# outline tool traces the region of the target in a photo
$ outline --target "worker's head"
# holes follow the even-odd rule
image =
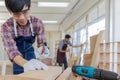
[[[26,25],[29,17],[29,12],[31,4],[31,0],[5,0],[5,3],[6,7],[10,13],[11,13],[13,17],[17,22],[19,25]]]
[[[68,34],[65,35],[65,40],[68,41],[70,40],[71,36]]]

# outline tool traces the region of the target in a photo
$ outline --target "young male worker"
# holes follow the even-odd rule
[[[64,39],[60,41],[57,53],[57,61],[59,65],[59,66],[63,66],[61,65],[64,64],[64,68],[65,70],[68,66],[66,55],[66,51],[67,52],[71,51],[69,49],[67,50],[68,45],[72,46],[73,47],[81,47],[79,46],[73,46],[71,42],[70,41],[71,36],[68,34],[66,34]]]
[[[31,0],[5,0],[5,3],[6,7],[12,16],[12,17],[7,20],[2,26],[2,31],[3,35],[2,37],[4,44],[6,50],[10,60],[13,62],[13,73],[15,74],[19,74],[24,72],[25,71],[34,70],[43,69],[47,69],[48,67],[44,64],[36,59],[34,52],[34,47],[33,49],[32,45],[35,41],[36,38],[39,49],[42,45],[43,47],[43,40],[45,40],[45,35],[44,28],[43,24],[41,20],[35,17],[29,15],[30,8],[31,4]]]

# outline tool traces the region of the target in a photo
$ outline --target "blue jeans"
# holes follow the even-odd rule
[[[68,66],[67,60],[65,60],[64,63],[59,63],[58,62],[59,66],[63,66],[61,65],[64,64],[64,68],[65,70]]]

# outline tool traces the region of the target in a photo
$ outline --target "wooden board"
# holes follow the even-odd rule
[[[94,52],[95,46],[97,39],[98,35],[93,35],[95,36],[90,37],[90,53],[93,54]]]
[[[93,54],[87,54],[89,53],[85,54],[84,54],[83,58],[83,62],[84,66],[90,66],[92,55]]]
[[[49,70],[39,70],[26,72],[19,75],[17,76],[23,77],[36,79],[43,80],[54,80],[61,74],[62,70],[62,68],[61,67],[51,66],[47,69]]]
[[[3,75],[5,76],[0,76],[0,80],[38,80],[40,79],[35,79],[23,77],[21,77],[13,75]]]
[[[96,42],[94,51],[91,62],[91,66],[96,67],[98,66],[99,62],[99,46],[103,38],[104,31],[100,31],[99,36],[98,34],[97,41]]]
[[[1,70],[1,72],[2,70],[1,75],[5,75],[6,73],[6,67],[8,66],[12,66],[12,63],[8,60],[5,61],[3,60],[0,61]]]
[[[70,78],[72,71],[71,73],[71,68],[70,67],[66,69],[56,80],[70,80]]]
[[[81,76],[79,75],[80,76],[75,76],[72,72],[70,67],[69,67],[55,80],[83,80]]]
[[[60,67],[53,66],[49,66],[48,70],[42,70],[30,71],[23,73],[19,75],[6,75],[2,76],[1,74],[0,79],[1,80],[55,80],[62,72],[62,68]]]

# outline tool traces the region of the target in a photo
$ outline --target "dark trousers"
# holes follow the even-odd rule
[[[67,61],[64,61],[64,63],[59,63],[58,62],[59,66],[63,66],[61,65],[64,64],[64,68],[65,70],[68,66]]]

